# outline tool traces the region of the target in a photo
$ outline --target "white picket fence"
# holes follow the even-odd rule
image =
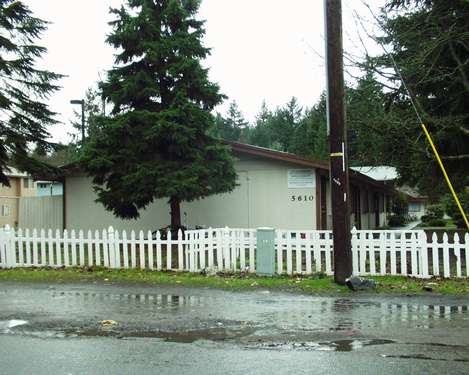
[[[22,230],[14,231],[7,227],[0,230],[0,268],[29,267],[68,267],[99,266],[116,269],[127,269],[170,270],[196,272],[206,270],[255,272],[256,229],[219,228],[178,232],[176,238],[171,238],[171,232],[166,239],[158,232],[120,232],[111,228],[101,231],[82,231]],[[469,233],[465,234],[463,243],[457,234],[450,240],[446,232],[442,238],[442,242],[438,242],[436,234],[428,241],[425,232],[416,230],[404,231],[362,231],[352,230],[353,274],[358,275],[400,275],[427,278],[432,276],[453,277],[469,277]],[[317,273],[333,274],[333,244],[331,231],[302,231],[276,230],[275,247],[276,270],[278,274],[298,274],[307,275]]]

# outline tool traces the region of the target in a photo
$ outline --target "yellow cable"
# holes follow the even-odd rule
[[[438,153],[430,135],[425,125],[425,124],[422,123],[421,125],[426,136],[432,148],[440,167],[455,201],[462,215],[468,229],[469,231],[469,222],[464,210],[454,189],[447,174],[443,164]]]

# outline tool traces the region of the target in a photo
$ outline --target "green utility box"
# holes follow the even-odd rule
[[[275,230],[272,228],[257,228],[257,240],[256,263],[256,274],[262,276],[272,276],[275,272]]]

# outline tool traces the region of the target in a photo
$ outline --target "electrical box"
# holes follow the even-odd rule
[[[256,274],[262,276],[272,276],[275,272],[275,230],[272,228],[257,228],[257,239],[256,262]]]

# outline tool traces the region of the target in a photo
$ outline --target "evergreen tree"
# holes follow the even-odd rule
[[[40,153],[44,153],[54,148],[53,144],[46,141],[49,136],[47,126],[58,123],[54,118],[55,113],[50,110],[45,102],[48,96],[60,88],[53,82],[59,79],[60,75],[48,71],[36,69],[35,63],[47,50],[43,47],[39,46],[34,43],[46,29],[47,22],[35,17],[26,5],[22,1],[6,0],[0,0],[0,82],[1,86],[0,95],[0,109],[2,113],[0,121],[0,183],[8,185],[8,178],[4,175],[9,165],[14,165],[18,168],[34,174],[44,171],[47,167],[29,154],[28,148],[34,144]]]
[[[251,144],[263,147],[270,148],[272,143],[270,129],[272,114],[270,110],[268,110],[265,100],[262,104],[260,111],[256,117],[256,120],[253,128],[250,133],[249,142]]]
[[[272,138],[272,146],[281,151],[289,151],[291,148],[292,139],[302,114],[302,109],[299,105],[296,98],[294,96],[287,104],[285,107],[277,108],[272,117],[270,126]]]
[[[225,140],[238,141],[245,141],[245,134],[248,127],[248,122],[244,118],[236,102],[234,101],[230,103],[226,119],[218,113],[215,119],[215,127],[211,134],[216,134],[217,137]]]
[[[469,156],[469,61],[468,57],[469,13],[469,1],[462,0],[388,0],[380,16],[385,34],[377,40],[386,45],[392,59],[386,54],[365,60],[365,67],[373,69],[382,76],[388,87],[387,98],[387,108],[396,115],[396,121],[390,124],[387,133],[394,148],[388,149],[385,156],[393,159],[403,180],[410,185],[418,184],[434,197],[446,189],[441,173],[422,131],[418,120],[413,112],[409,96],[399,76],[394,73],[394,59],[413,95],[418,109],[434,139],[443,160],[457,190],[463,191]]]
[[[208,70],[202,67],[200,62],[210,51],[201,44],[204,33],[203,22],[195,19],[200,0],[128,0],[126,6],[111,11],[117,18],[111,23],[113,31],[106,41],[119,50],[116,60],[116,66],[108,72],[107,80],[100,85],[104,97],[114,105],[110,115],[99,117],[98,135],[85,145],[83,160],[86,169],[93,178],[94,187],[100,202],[117,216],[123,218],[138,218],[140,211],[157,198],[170,198],[172,228],[181,227],[180,203],[233,190],[236,185],[236,175],[229,149],[207,134],[213,124],[213,116],[209,113],[223,99],[218,86],[208,80]]]

